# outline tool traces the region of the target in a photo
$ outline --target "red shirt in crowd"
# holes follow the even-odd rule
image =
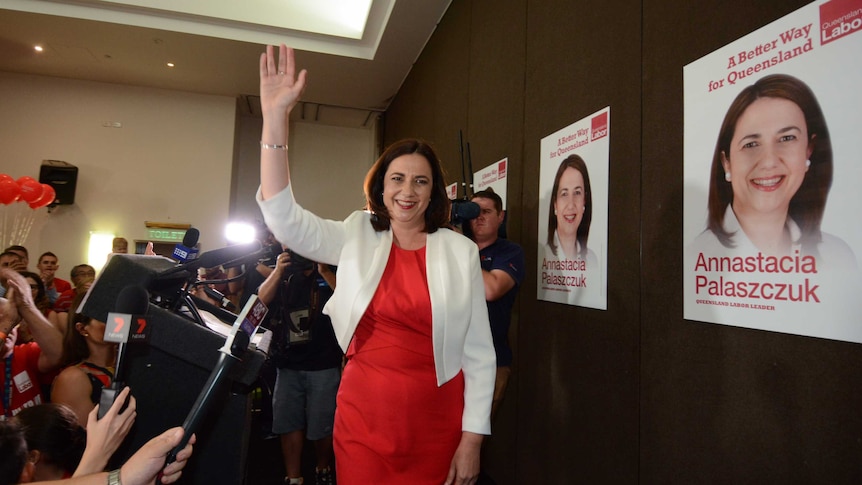
[[[62,294],[64,292],[72,289],[71,283],[65,280],[58,278],[53,278],[53,285],[55,289],[58,294]]]
[[[3,398],[0,402],[0,409],[7,418],[13,416],[25,408],[34,406],[43,402],[40,384],[40,374],[38,364],[42,349],[34,342],[16,345],[11,356],[5,359],[0,359],[0,376],[4,376],[3,385]],[[11,391],[11,412],[7,412],[5,405],[9,397]],[[7,373],[7,365],[11,361],[11,373]],[[11,380],[5,377],[11,375]]]

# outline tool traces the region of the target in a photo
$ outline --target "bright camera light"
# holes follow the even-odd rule
[[[224,234],[226,239],[229,243],[236,244],[249,243],[257,240],[256,227],[249,223],[231,222],[226,225]]]

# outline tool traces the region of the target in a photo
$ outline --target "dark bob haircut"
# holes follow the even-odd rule
[[[19,483],[28,458],[28,454],[27,445],[23,431],[18,423],[13,420],[8,421],[0,421],[0,450],[4,454],[0,460],[0,483],[5,484],[14,484]]]
[[[75,471],[82,457],[86,444],[86,431],[78,422],[75,413],[66,405],[54,403],[45,403],[23,409],[15,418],[23,430],[29,451],[38,450],[41,454],[40,461],[58,467],[70,475]]]
[[[725,247],[732,247],[732,234],[724,230],[723,220],[726,209],[733,201],[732,185],[726,181],[722,161],[722,153],[729,154],[737,123],[747,108],[757,100],[764,97],[786,99],[796,104],[802,111],[805,119],[809,143],[815,145],[809,160],[811,164],[800,187],[790,201],[788,214],[800,227],[803,247],[809,249],[821,241],[820,226],[833,176],[833,162],[831,140],[822,110],[812,90],[801,80],[787,74],[775,74],[760,79],[740,92],[729,107],[721,126],[713,156],[709,183],[707,227]]]
[[[588,249],[587,244],[590,228],[592,216],[592,196],[590,180],[585,162],[579,155],[573,154],[562,161],[556,173],[554,180],[549,207],[549,217],[548,226],[547,243],[554,253],[557,254],[557,248],[554,242],[554,235],[557,228],[557,219],[554,208],[559,188],[560,180],[563,174],[568,168],[572,168],[580,172],[584,180],[584,192],[585,204],[584,213],[581,222],[578,227],[576,238],[581,248],[579,254],[582,258],[586,258]]]
[[[387,148],[370,169],[365,178],[364,189],[366,200],[366,209],[372,213],[371,223],[375,230],[382,231],[390,229],[390,216],[383,202],[383,193],[385,174],[393,160],[404,155],[417,154],[423,156],[429,163],[432,174],[432,190],[429,205],[424,214],[425,225],[424,232],[433,234],[438,228],[449,226],[450,212],[450,201],[446,193],[444,173],[440,162],[432,147],[426,142],[416,139],[406,139],[394,143]]]

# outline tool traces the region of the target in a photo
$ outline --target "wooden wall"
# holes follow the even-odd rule
[[[862,345],[688,321],[682,318],[682,228],[683,66],[805,4],[800,1],[703,1],[662,0],[589,2],[558,0],[454,0],[385,117],[384,144],[409,136],[423,137],[435,145],[453,182],[461,179],[458,130],[470,144],[474,171],[504,157],[509,157],[509,238],[525,247],[527,266],[511,335],[516,356],[513,378],[484,457],[485,467],[498,484],[641,483],[862,483],[862,392],[855,389],[862,376]],[[539,143],[543,137],[606,106],[611,106],[607,312],[537,301],[535,280],[538,218]]]

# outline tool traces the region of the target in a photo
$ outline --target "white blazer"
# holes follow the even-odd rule
[[[432,312],[432,337],[437,384],[442,385],[463,370],[465,379],[464,408],[461,430],[482,434],[490,434],[490,411],[496,375],[496,360],[487,312],[484,287],[477,247],[473,241],[451,230],[441,229],[428,235],[426,245],[426,268]],[[277,239],[298,253],[314,261],[338,266],[337,283],[334,293],[324,308],[324,313],[330,316],[336,337],[342,349],[346,352],[355,330],[376,291],[389,257],[393,240],[391,230],[377,231],[371,226],[369,212],[355,211],[344,221],[325,220],[304,209],[296,203],[290,186],[269,199],[263,201],[259,189],[256,197],[267,225]]]

